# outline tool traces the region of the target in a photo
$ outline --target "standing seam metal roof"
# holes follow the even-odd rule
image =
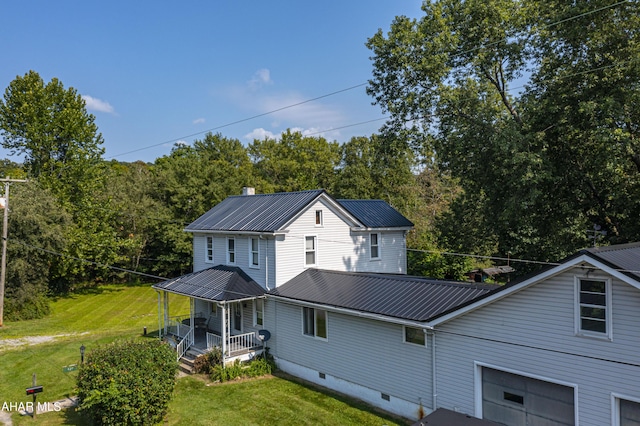
[[[620,270],[625,274],[636,280],[640,280],[640,243],[631,243],[609,246],[588,248],[581,251],[594,258],[599,259],[613,267]]]
[[[269,292],[272,295],[297,300],[409,320],[426,321],[434,317],[495,289],[497,285],[477,284],[435,280],[419,277],[402,276],[379,274],[340,272],[314,269],[308,269],[283,285]]]
[[[220,265],[188,274],[153,285],[154,289],[166,291],[182,295],[206,300],[217,301],[230,301],[260,296],[264,295],[265,290],[238,267],[234,267]]]
[[[360,221],[368,228],[401,227],[412,227],[415,225],[386,202],[382,200],[356,200],[338,199],[337,201],[350,213]]]

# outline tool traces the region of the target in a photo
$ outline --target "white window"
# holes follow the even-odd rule
[[[371,233],[370,236],[370,255],[371,259],[380,259],[380,248],[379,244],[380,234],[378,233]]]
[[[236,261],[235,256],[235,238],[231,237],[228,237],[227,242],[227,263],[230,264],[235,264]]]
[[[613,407],[614,411],[614,416],[612,426],[638,426],[640,423],[640,403],[636,398],[632,399],[624,396],[620,396],[616,394],[612,394],[614,405]]]
[[[250,267],[255,268],[259,268],[260,264],[260,249],[259,238],[255,237],[249,237],[249,251],[250,249],[249,256],[250,261],[249,263]]]
[[[323,214],[322,210],[316,210],[315,213],[315,224],[318,228],[319,227],[323,226]]]
[[[308,266],[316,265],[317,240],[315,236],[305,236],[305,265]]]
[[[426,342],[425,335],[423,329],[412,327],[404,326],[404,342],[409,343],[425,346]]]
[[[256,299],[254,302],[254,325],[259,326],[263,326],[264,324],[264,299]]]
[[[611,285],[610,280],[595,278],[576,277],[576,330],[577,334],[588,336],[611,338]]]
[[[205,247],[205,262],[209,263],[213,263],[214,259],[213,254],[213,237],[211,236],[206,236]]]
[[[303,307],[303,334],[310,336],[326,339],[328,335],[327,330],[327,311],[313,308]]]

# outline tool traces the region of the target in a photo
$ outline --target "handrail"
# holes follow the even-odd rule
[[[184,355],[194,342],[194,336],[193,329],[190,329],[184,338],[178,343],[176,347],[177,355],[178,362]]]
[[[222,340],[221,336],[211,333],[207,332],[206,334],[207,344],[207,349],[211,349],[215,347],[217,347],[221,348],[222,346]]]
[[[255,338],[255,332],[238,335],[233,335],[229,337],[229,341],[228,350],[229,354],[233,353],[233,352],[258,346],[257,342]]]

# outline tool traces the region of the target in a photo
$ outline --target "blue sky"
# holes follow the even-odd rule
[[[371,76],[371,53],[364,44],[379,28],[386,32],[395,16],[421,17],[420,0],[413,0],[235,1],[168,2],[164,1],[46,1],[4,2],[0,3],[0,36],[3,60],[0,69],[0,86],[2,93],[15,77],[34,69],[47,82],[55,76],[67,87],[74,87],[85,99],[105,140],[105,159],[152,161],[169,153],[175,141],[193,142],[209,130],[249,143],[254,139],[277,135],[289,128],[344,143],[349,137],[374,134],[384,121],[337,129],[358,123],[383,118],[380,108],[372,105],[364,86],[236,124],[225,125],[365,83]],[[7,157],[7,151],[0,150],[1,157]]]

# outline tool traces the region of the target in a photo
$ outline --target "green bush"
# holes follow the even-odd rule
[[[253,360],[243,365],[237,359],[233,365],[225,367],[220,363],[213,365],[210,370],[210,376],[213,381],[218,381],[223,382],[232,380],[243,377],[257,377],[271,374],[276,368],[275,363],[267,348],[263,354],[258,356]]]
[[[167,345],[158,340],[135,340],[119,341],[95,349],[89,353],[85,363],[80,367],[77,380],[80,413],[89,419],[92,424],[101,425],[139,425],[154,424],[162,420],[174,388],[177,369],[175,351]]]
[[[214,366],[222,364],[222,352],[220,348],[214,348],[213,350],[205,354],[199,356],[195,359],[194,364],[194,372],[201,374],[211,374],[211,371]]]

